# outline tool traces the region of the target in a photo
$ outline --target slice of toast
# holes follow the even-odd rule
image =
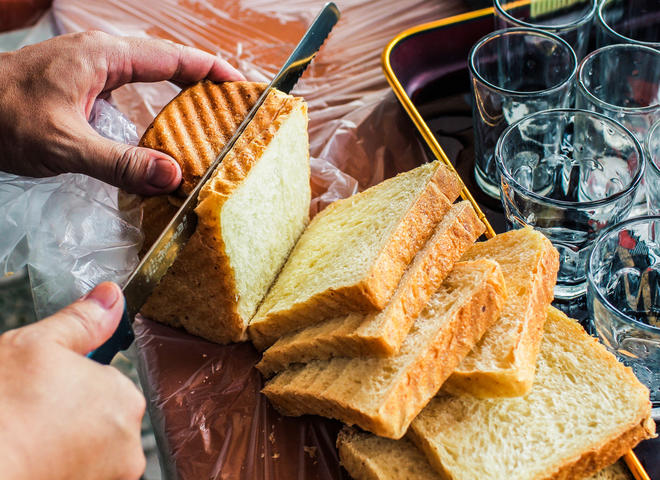
[[[559,265],[558,252],[546,237],[528,227],[523,229],[506,232],[484,242],[477,243],[463,256],[462,260],[472,260],[480,258],[491,258],[501,265],[506,280],[508,296],[501,318],[483,337],[443,386],[446,391],[457,394],[468,393],[478,397],[519,396],[529,391],[533,382],[536,359],[546,316],[546,310],[553,298],[553,290]]]
[[[407,269],[390,301],[382,311],[365,315],[355,314],[336,318],[284,336],[264,352],[263,358],[257,367],[265,376],[269,376],[293,363],[307,363],[313,360],[322,360],[340,356],[355,357],[365,355],[390,356],[396,353],[417,316],[451,270],[454,264],[486,229],[469,202],[463,201],[453,206],[436,227],[432,236],[417,254]]]
[[[229,140],[266,87],[266,83],[248,82],[226,82],[217,84],[209,81],[202,81],[182,91],[164,107],[144,133],[140,141],[140,146],[161,151],[168,154],[180,165],[182,172],[182,182],[178,192],[185,197],[192,191],[225,144]],[[276,90],[274,94],[283,99],[286,95]]]
[[[348,424],[354,424],[379,435],[391,438],[401,438],[412,420],[436,393],[443,382],[488,328],[498,317],[504,302],[505,290],[501,269],[496,262],[488,259],[457,264],[416,320],[397,355],[390,357],[335,358],[329,361],[315,361],[305,365],[296,365],[280,373],[267,383],[263,392],[284,415],[316,414],[341,420]]]
[[[419,449],[407,438],[396,440],[383,438],[348,427],[344,427],[340,432],[337,439],[337,446],[341,463],[354,480],[443,480],[446,479],[433,469]],[[621,460],[616,463],[605,468],[592,476],[587,480],[635,480]],[[570,480],[577,480],[574,476]]]
[[[201,191],[196,209],[198,220],[197,229],[142,309],[146,317],[185,329],[192,333],[219,343],[246,340],[247,325],[307,223],[311,196],[306,105],[302,100],[273,90],[255,117]],[[219,151],[241,120],[236,112],[245,112],[247,105],[232,108],[245,99],[242,93],[236,98],[235,92],[251,92],[252,96],[263,90],[263,86],[246,83],[215,85],[209,82],[203,82],[184,91],[163,109],[146,135],[161,141],[182,165],[191,184],[196,176]]]
[[[262,350],[271,345],[282,335],[339,315],[355,312],[365,313],[384,308],[393,293],[410,261],[431,235],[436,225],[460,193],[461,183],[457,176],[437,160],[394,177],[349,198],[336,201],[315,217],[301,237],[249,326],[249,335],[256,347]]]
[[[652,420],[648,389],[640,383],[629,368],[625,367],[595,339],[589,336],[577,322],[552,307],[548,312],[533,387],[526,396],[513,398],[479,399],[468,395],[457,397],[442,395],[434,398],[412,423],[408,435],[443,478],[454,480],[515,478],[520,480],[577,479],[585,477],[614,462],[640,441],[654,436],[655,426]]]

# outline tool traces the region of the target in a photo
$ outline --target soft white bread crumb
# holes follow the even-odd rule
[[[577,479],[585,477],[614,462],[640,441],[654,436],[655,426],[650,416],[651,408],[648,391],[636,378],[630,369],[622,365],[595,339],[586,334],[580,325],[557,310],[550,308],[538,359],[534,384],[528,395],[513,398],[479,399],[469,396],[454,397],[446,394],[434,398],[412,423],[407,435],[425,454],[431,464],[444,478],[458,480],[515,478],[520,480]]]
[[[316,414],[341,420],[348,424],[356,424],[364,429],[386,437],[399,438],[404,434],[410,422],[436,393],[442,383],[500,314],[505,295],[504,280],[498,264],[488,259],[457,264],[416,320],[398,353],[390,357],[335,358],[329,361],[315,361],[305,365],[297,365],[281,372],[267,383],[263,391],[272,403],[285,415]]]
[[[540,344],[547,308],[553,297],[553,289],[559,264],[557,251],[546,237],[529,227],[523,229],[506,232],[484,242],[478,242],[463,256],[462,260],[472,260],[480,258],[488,258],[496,261],[502,266],[509,295],[500,319],[483,337],[442,387],[450,393],[467,393],[480,397],[515,396],[523,395],[531,388],[538,349]]]
[[[249,337],[258,348],[264,349],[276,341],[281,335],[338,315],[356,311],[367,312],[382,309],[394,291],[410,261],[431,235],[435,226],[449,209],[451,203],[460,193],[460,181],[447,167],[436,161],[398,175],[349,198],[335,202],[314,218],[299,240],[249,326]]]

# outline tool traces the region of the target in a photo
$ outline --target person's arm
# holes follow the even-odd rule
[[[85,173],[131,192],[149,195],[173,191],[179,184],[182,177],[177,163],[166,154],[153,150],[125,145],[108,140],[97,134],[86,122],[96,97],[105,98],[115,89],[126,83],[168,80],[180,85],[192,83],[206,78],[214,81],[243,80],[242,75],[223,59],[202,51],[163,40],[112,36],[98,31],[65,35],[13,52],[0,54],[0,170],[33,177],[51,176],[66,172]]]
[[[103,283],[90,292],[87,296],[48,318],[34,324],[0,335],[0,473],[3,480],[61,479],[120,480],[138,479],[144,470],[145,461],[140,442],[140,427],[146,401],[133,383],[113,367],[100,365],[85,357],[87,353],[102,344],[114,331],[123,310],[123,297],[118,285]]]

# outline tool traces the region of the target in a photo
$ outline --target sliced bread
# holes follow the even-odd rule
[[[457,264],[416,320],[398,353],[391,357],[334,358],[328,361],[314,361],[306,365],[295,365],[280,373],[267,383],[263,391],[272,403],[285,415],[316,414],[341,420],[348,424],[354,424],[379,435],[391,438],[401,438],[412,420],[436,393],[442,383],[499,315],[504,302],[505,290],[501,269],[496,262],[487,260]]]
[[[457,480],[516,478],[520,480],[565,479],[583,478],[614,462],[640,441],[654,436],[655,426],[652,419],[649,392],[636,378],[630,369],[624,366],[576,322],[552,307],[548,313],[533,386],[527,396],[512,398],[480,399],[470,396],[441,395],[433,399],[412,423],[408,435],[443,478]]]
[[[365,315],[356,313],[326,321],[282,337],[266,351],[257,367],[265,376],[269,376],[293,363],[307,363],[312,360],[343,356],[354,357],[365,355],[389,356],[397,352],[414,321],[426,304],[430,296],[436,291],[455,263],[485,230],[469,202],[463,201],[453,206],[436,227],[432,236],[417,254],[407,269],[390,301],[382,311]]]
[[[449,392],[455,394],[468,393],[478,397],[519,396],[529,391],[533,382],[536,359],[546,316],[546,310],[553,298],[553,291],[559,264],[557,251],[546,237],[528,227],[523,229],[506,232],[484,242],[477,243],[463,256],[462,260],[485,258],[493,259],[501,265],[506,280],[508,296],[501,318],[483,337],[442,387]]]
[[[181,326],[190,332],[216,342],[225,343],[247,339],[246,330],[248,323],[308,222],[310,194],[306,104],[300,99],[273,90],[243,134],[201,191],[196,209],[198,220],[197,229],[141,311],[146,317],[176,326]],[[241,120],[234,115],[232,89],[204,82],[184,91],[159,114],[148,134],[171,146],[167,153],[179,155],[182,165],[194,166],[190,181],[222,147],[228,129],[232,131]],[[240,82],[239,91],[248,89],[244,82]],[[263,86],[255,85],[254,92],[263,90]],[[222,115],[227,116],[227,122],[221,122]]]
[[[341,463],[354,480],[443,480],[446,479],[433,469],[419,449],[409,440],[405,437],[399,440],[386,439],[345,426],[340,432],[337,439],[337,446]],[[614,464],[589,477],[588,480],[634,480],[621,460]]]
[[[301,237],[250,324],[249,331],[250,338],[257,347],[262,350],[271,345],[282,335],[335,316],[355,312],[364,313],[384,308],[399,282],[410,261],[431,235],[435,227],[460,192],[461,183],[457,176],[437,160],[394,177],[349,198],[334,202],[314,218]]]

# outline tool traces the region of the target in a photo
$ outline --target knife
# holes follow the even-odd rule
[[[271,89],[276,88],[286,93],[290,92],[306,68],[315,56],[341,15],[334,2],[328,2],[314,20],[293,52],[280,70],[258,99],[248,114],[182,205],[168,225],[143,258],[122,288],[125,299],[124,312],[119,325],[109,340],[97,349],[88,354],[88,357],[101,363],[108,364],[118,352],[129,347],[134,339],[132,324],[134,318],[165,274],[196,229],[197,219],[194,209],[196,207],[199,194],[204,185],[254,117]]]

